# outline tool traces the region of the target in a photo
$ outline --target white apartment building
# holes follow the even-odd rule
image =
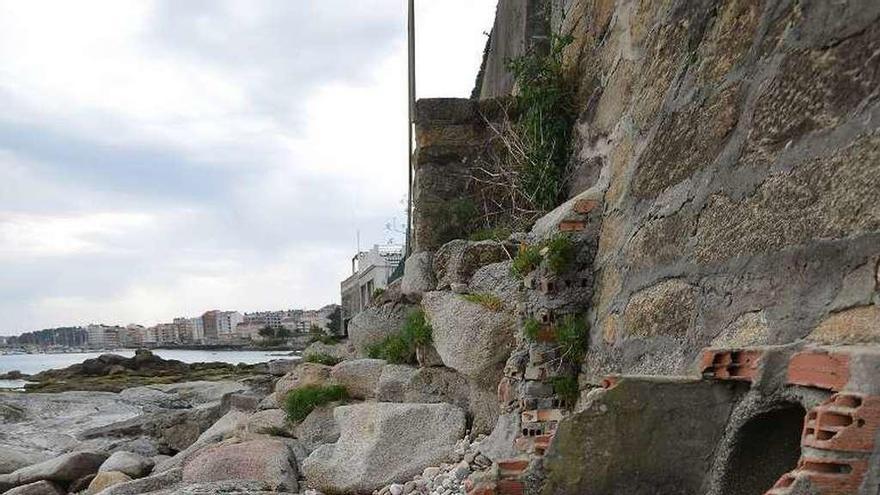
[[[220,312],[217,316],[217,330],[218,336],[227,335],[234,333],[238,324],[244,322],[244,317],[239,311],[227,311],[225,312]]]
[[[91,324],[86,327],[88,338],[87,342],[89,347],[95,349],[114,349],[120,347],[119,337],[119,333],[122,328],[115,326],[111,326],[100,324]]]
[[[378,289],[385,289],[392,274],[402,261],[404,250],[403,245],[374,245],[370,251],[364,251],[359,253],[352,258],[352,274],[341,283],[341,295],[344,327],[347,328],[347,324],[350,319],[369,305],[372,300],[374,292]]]

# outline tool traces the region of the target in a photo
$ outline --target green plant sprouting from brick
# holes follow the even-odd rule
[[[566,76],[563,65],[563,51],[573,41],[572,37],[554,35],[550,37],[549,50],[530,50],[523,55],[508,61],[507,65],[515,80],[516,94],[516,119],[512,127],[522,147],[515,157],[521,160],[519,164],[519,186],[524,194],[530,198],[535,208],[547,211],[558,205],[563,197],[569,162],[572,131],[576,116],[574,101],[574,87],[570,78]]]
[[[380,342],[368,346],[367,351],[368,358],[383,359],[394,364],[416,364],[416,351],[418,347],[430,344],[432,340],[432,329],[426,318],[423,310],[419,309],[410,313],[401,331],[387,336]]]
[[[577,255],[577,246],[568,234],[559,233],[549,239],[536,245],[521,245],[517,255],[513,260],[512,271],[514,275],[523,278],[538,267],[543,259],[547,259],[547,266],[554,275],[561,275],[571,269]]]
[[[533,318],[529,318],[524,322],[523,329],[523,333],[526,339],[531,342],[535,342],[539,336],[541,325],[537,320]]]
[[[562,358],[574,363],[579,363],[587,349],[589,335],[587,322],[585,317],[581,315],[570,315],[563,316],[560,322],[555,325],[555,333],[556,341],[562,352]]]
[[[547,253],[546,256],[549,268],[554,274],[559,275],[569,270],[576,257],[576,246],[569,236],[563,233],[559,233],[546,242]]]
[[[567,404],[570,406],[576,404],[579,394],[579,385],[577,376],[571,375],[563,375],[552,378],[552,384],[554,393]]]
[[[320,385],[308,385],[291,391],[287,396],[285,402],[285,408],[288,418],[292,423],[296,423],[304,419],[316,408],[329,403],[344,400],[349,396],[345,387],[338,385],[318,386]]]
[[[503,301],[496,295],[489,293],[479,293],[475,294],[466,294],[461,297],[472,303],[480,305],[491,311],[497,312],[502,310],[504,306]]]
[[[529,246],[524,244],[521,245],[517,254],[512,263],[511,270],[513,274],[520,278],[523,278],[535,269],[537,268],[541,261],[542,257],[540,253],[542,247],[538,246]]]

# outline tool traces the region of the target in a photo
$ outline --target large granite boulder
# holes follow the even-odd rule
[[[389,335],[400,332],[412,307],[408,305],[395,302],[390,302],[377,306],[368,307],[353,317],[349,323],[348,332],[350,341],[360,356],[367,356],[369,346],[380,342]]]
[[[454,284],[467,284],[478,269],[489,264],[510,260],[512,256],[516,254],[516,247],[499,242],[489,240],[485,241],[472,241],[457,239],[444,244],[435,254],[432,261],[437,281],[436,288],[441,290],[450,288]]]
[[[435,290],[437,283],[433,270],[433,253],[429,251],[424,251],[412,254],[406,261],[400,289],[404,297],[413,302],[419,302],[424,292]]]
[[[335,407],[331,405],[315,408],[304,420],[297,425],[294,431],[295,436],[309,452],[322,445],[336,442],[340,435],[339,425],[334,417],[333,411]]]
[[[249,414],[245,412],[236,410],[231,410],[198,437],[196,441],[183,450],[179,452],[171,458],[157,464],[153,471],[157,473],[180,467],[187,461],[196,455],[202,449],[209,445],[215,444],[231,438],[241,429],[241,425],[247,422],[249,418]]]
[[[0,446],[0,474],[8,474],[18,469],[32,465],[49,459],[51,457],[45,452],[9,446]]]
[[[337,407],[333,413],[340,426],[340,438],[336,443],[318,447],[303,463],[303,475],[312,487],[327,493],[367,493],[394,482],[405,482],[428,467],[455,460],[454,445],[465,434],[465,413],[459,408],[449,404],[413,404],[364,403],[355,405]]]
[[[422,305],[433,329],[433,344],[445,365],[473,379],[497,382],[499,365],[506,360],[513,346],[514,341],[515,321],[511,313],[503,310],[497,311],[467,300],[460,295],[442,291],[427,292],[423,298]]]
[[[314,385],[323,385],[330,381],[330,372],[332,367],[316,363],[302,363],[291,372],[281,378],[276,382],[274,395],[276,403],[279,407],[283,408],[288,394],[293,390],[307,386]]]
[[[4,492],[4,495],[66,495],[67,492],[56,484],[48,481],[40,481],[20,486]]]
[[[278,409],[269,409],[253,413],[240,427],[248,434],[266,434],[279,436],[288,432],[289,428],[288,420],[285,411]]]
[[[116,471],[106,471],[104,472],[99,472],[90,483],[88,489],[90,493],[98,493],[110,487],[131,481],[133,479],[124,473]]]
[[[248,480],[268,483],[274,491],[289,491],[296,492],[298,488],[296,463],[292,456],[289,448],[281,441],[269,439],[259,439],[237,444],[210,447],[201,452],[184,466],[183,475],[183,483],[199,483],[229,480]]]
[[[93,473],[97,472],[102,463],[107,459],[107,455],[90,452],[72,452],[53,459],[17,470],[12,473],[0,476],[0,490],[7,490],[14,487],[44,480],[66,484]]]
[[[464,409],[471,421],[471,428],[474,433],[489,434],[494,426],[500,412],[494,386],[486,386],[449,368],[442,367],[418,368],[402,365],[387,365],[383,370],[377,390],[377,400],[384,402],[417,403],[449,403]]]
[[[118,451],[114,453],[103,463],[99,469],[99,473],[108,472],[120,472],[132,478],[139,478],[148,474],[152,469],[154,464],[152,460],[131,452]]]
[[[182,479],[182,468],[177,468],[172,469],[143,478],[142,478],[114,485],[101,491],[99,495],[136,495],[169,489],[179,484]]]
[[[357,351],[349,339],[335,344],[326,344],[319,341],[309,344],[302,353],[303,356],[322,354],[328,355],[340,360],[354,359],[357,355]]]
[[[386,361],[378,359],[355,359],[357,360],[344,361],[334,366],[330,373],[332,378],[339,384],[345,386],[350,396],[357,399],[365,399],[375,397],[377,387],[382,371],[386,364]]]

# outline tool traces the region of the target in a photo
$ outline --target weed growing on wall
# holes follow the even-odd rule
[[[563,198],[570,154],[572,129],[576,116],[573,86],[565,75],[563,65],[563,51],[573,40],[571,36],[553,35],[550,40],[550,47],[546,54],[532,50],[520,57],[508,61],[508,68],[514,77],[516,91],[516,118],[514,129],[518,134],[522,143],[519,185],[536,207],[547,211],[557,206]]]
[[[530,246],[523,244],[520,247],[516,257],[513,260],[511,268],[512,273],[519,278],[523,278],[538,267],[542,259],[540,252],[541,248],[540,246]]]
[[[560,233],[549,240],[546,244],[547,252],[546,256],[549,268],[554,274],[559,275],[569,270],[575,259],[577,253],[575,244],[568,235]]]
[[[530,318],[525,321],[523,328],[524,335],[528,341],[533,342],[537,340],[540,330],[540,324],[535,318]]]

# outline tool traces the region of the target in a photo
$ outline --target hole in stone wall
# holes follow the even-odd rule
[[[755,416],[745,423],[736,434],[722,483],[721,494],[726,495],[761,495],[771,488],[782,475],[796,467],[800,456],[800,443],[806,411],[800,404],[786,403],[777,408]]]

